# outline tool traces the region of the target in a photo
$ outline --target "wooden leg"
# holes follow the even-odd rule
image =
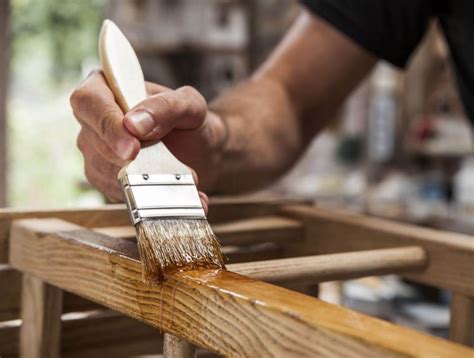
[[[22,293],[21,312],[22,324],[20,334],[20,356],[26,358],[56,358],[60,356],[60,340],[61,324],[62,302],[62,290],[56,287],[52,286],[29,274],[24,274],[23,279]]]
[[[449,333],[449,338],[455,342],[470,346],[474,346],[474,298],[457,293],[453,293],[451,305],[451,319]]]
[[[196,349],[192,344],[185,340],[170,334],[164,334],[163,354],[165,358],[192,358],[196,357]]]

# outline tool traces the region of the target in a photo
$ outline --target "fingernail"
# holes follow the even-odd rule
[[[130,114],[129,117],[132,123],[137,130],[140,134],[145,135],[151,132],[156,126],[156,125],[150,113],[149,113],[145,111],[137,111]]]
[[[134,149],[134,144],[132,141],[125,139],[121,139],[117,141],[116,149],[116,153],[122,160],[126,160],[130,159],[130,157]]]

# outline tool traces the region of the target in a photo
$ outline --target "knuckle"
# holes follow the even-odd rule
[[[72,108],[76,111],[78,111],[89,103],[90,99],[90,92],[82,87],[79,87],[73,91],[70,97],[70,103]]]
[[[200,118],[205,116],[207,112],[207,105],[206,101],[202,95],[198,90],[191,86],[185,86],[180,88],[181,91],[184,97],[184,103],[186,103],[185,114],[188,116],[196,118]]]
[[[85,143],[84,132],[81,130],[76,140],[76,144],[78,148],[81,152],[84,152],[85,147]]]
[[[103,111],[102,114],[99,125],[99,130],[102,137],[110,137],[112,136],[112,132],[116,119],[116,111],[111,108],[107,106]]]
[[[157,104],[162,112],[168,115],[170,115],[176,111],[180,111],[180,103],[176,99],[174,96],[159,96],[159,101]]]

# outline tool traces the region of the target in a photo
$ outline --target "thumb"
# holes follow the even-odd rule
[[[199,92],[192,87],[186,86],[173,91],[163,92],[152,96],[141,102],[133,108],[125,115],[124,122],[125,127],[135,136],[143,140],[160,139],[175,128],[180,129],[195,129],[200,127],[203,123],[207,113],[207,105],[205,100]]]

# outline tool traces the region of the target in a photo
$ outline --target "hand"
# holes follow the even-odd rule
[[[100,71],[95,71],[88,76],[73,93],[70,100],[75,116],[82,127],[78,137],[77,144],[84,157],[85,175],[90,182],[113,201],[122,201],[123,197],[117,177],[120,168],[137,155],[142,143],[148,144],[162,140],[178,159],[196,170],[202,180],[199,187],[207,190],[211,188],[217,176],[216,170],[219,159],[219,149],[222,145],[225,137],[225,128],[220,118],[207,110],[207,105],[203,97],[194,89],[187,86],[174,90],[155,84],[148,83],[147,87],[150,97],[137,105],[124,115],[120,108],[116,103],[113,95]],[[208,200],[205,194],[199,193],[206,212]]]

